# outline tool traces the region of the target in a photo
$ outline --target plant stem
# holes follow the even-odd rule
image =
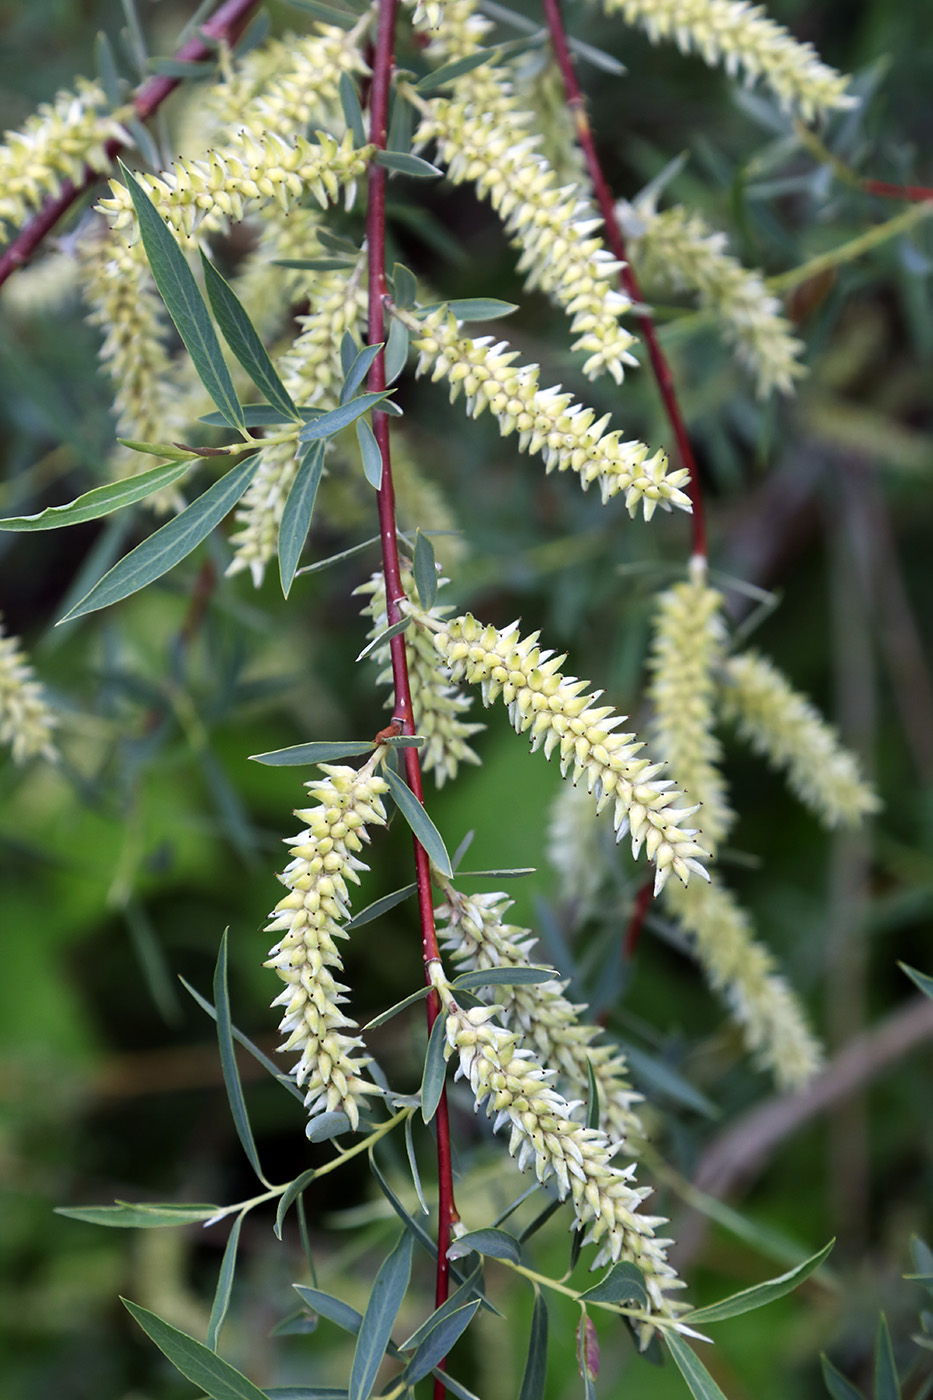
[[[63,182],[57,195],[46,200],[39,211],[24,227],[0,259],[0,287],[18,267],[27,263],[56,223],[83,194],[107,175],[86,165],[82,180],[77,184],[70,180]],[[240,36],[252,10],[257,7],[259,0],[226,0],[199,29],[211,37],[231,44]],[[183,79],[164,75],[156,75],[144,83],[133,99],[133,114],[141,121],[148,120]],[[182,46],[173,57],[181,62],[198,62],[212,57],[212,48],[200,38],[192,38]],[[112,138],[103,146],[107,158],[111,163],[128,144],[118,138]]]
[[[646,345],[667,417],[676,441],[681,463],[690,473],[689,493],[692,504],[692,555],[706,557],[707,547],[704,508],[695,459],[680,408],[670,367],[659,342],[652,317],[645,308],[640,286],[628,262],[624,240],[614,210],[613,199],[598,157],[568,42],[559,0],[543,0],[543,6],[557,63],[561,71],[568,105],[571,110],[596,200],[604,222],[606,241],[616,259],[622,263],[619,275],[620,282],[637,309],[634,313]]]
[[[390,626],[401,620],[400,601],[404,598],[396,532],[395,498],[391,467],[389,421],[385,413],[373,411],[373,429],[382,459],[382,480],[377,499],[386,593],[387,621]],[[369,170],[367,228],[369,271],[368,337],[371,345],[386,339],[385,199],[386,169],[373,161]],[[394,54],[394,35],[398,0],[381,0],[369,98],[371,144],[383,150],[386,144],[390,85]],[[437,1263],[435,1305],[439,1306],[448,1298],[449,1262],[447,1255],[455,1212],[447,1103],[444,1090],[436,1116],[439,1190]],[[435,925],[429,856],[416,838],[414,848],[425,979],[430,984],[427,964],[440,958]],[[400,633],[391,639],[390,650],[395,696],[394,716],[407,736],[415,733],[405,639]],[[403,750],[408,786],[423,804],[423,788],[418,749],[408,748]],[[370,369],[368,386],[372,392],[385,389],[384,355],[380,351]],[[426,1002],[429,1033],[441,1009],[437,994],[433,989]],[[445,1386],[436,1378],[434,1389],[436,1400],[442,1400]]]

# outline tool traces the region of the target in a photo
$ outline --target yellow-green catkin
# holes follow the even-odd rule
[[[644,29],[652,40],[672,39],[683,52],[696,51],[710,65],[722,64],[731,78],[742,73],[748,86],[759,79],[768,85],[785,110],[796,110],[807,120],[832,110],[852,106],[855,100],[845,95],[849,80],[822,62],[811,44],[798,41],[765,13],[762,6],[742,0],[602,0],[607,14],[621,14],[625,20]]]
[[[37,755],[53,761],[58,755],[52,735],[56,724],[55,715],[44,697],[33,670],[17,638],[6,633],[0,620],[0,744],[9,747],[14,762],[21,765]]]
[[[879,809],[879,798],[861,774],[856,757],[841,745],[837,732],[821,717],[810,701],[798,693],[772,663],[753,650],[726,659],[720,701],[724,717],[735,722],[740,734],[775,767],[784,772],[791,790],[827,827],[852,826]]]
[[[301,1055],[293,1071],[311,1118],[325,1112],[344,1112],[355,1130],[366,1094],[374,1091],[362,1076],[368,1062],[356,1023],[341,1010],[347,988],[334,977],[342,972],[342,960],[335,940],[348,937],[343,925],[349,918],[348,882],[359,884],[358,872],[369,868],[357,857],[368,837],[367,827],[385,825],[386,817],[382,796],[387,790],[386,782],[373,771],[381,751],[377,751],[359,771],[345,765],[319,765],[323,776],[306,784],[316,805],[295,811],[305,828],[287,842],[291,859],[279,879],[289,892],[274,908],[266,931],[279,936],[266,965],[273,968],[287,986],[272,1004],[285,1008],[279,1030],[287,1037],[279,1050]]]

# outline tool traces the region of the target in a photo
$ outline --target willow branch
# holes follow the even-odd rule
[[[680,408],[670,367],[659,342],[653,319],[645,307],[640,285],[628,262],[625,244],[614,210],[613,199],[598,156],[570,51],[559,0],[543,0],[543,6],[556,59],[562,76],[568,105],[572,114],[597,203],[603,219],[606,241],[616,259],[622,264],[618,279],[636,308],[634,312],[647,349],[665,411],[676,442],[682,465],[690,474],[689,494],[692,502],[692,554],[706,558],[707,544],[703,500],[694,456]]]
[[[26,264],[52,229],[81,196],[107,176],[108,172],[86,166],[83,179],[77,183],[65,180],[56,196],[49,198],[34,217],[28,222],[0,258],[0,287],[17,268]],[[234,43],[242,32],[252,10],[257,7],[259,0],[226,0],[200,28],[200,32],[210,39]],[[148,120],[183,79],[164,75],[156,75],[144,83],[135,96],[132,103],[134,114],[141,121]],[[212,47],[203,38],[191,38],[173,56],[179,62],[199,62],[211,57]],[[128,144],[114,136],[105,143],[104,151],[111,164]]]

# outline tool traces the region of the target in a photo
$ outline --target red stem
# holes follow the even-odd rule
[[[24,227],[0,259],[0,287],[18,267],[27,262],[57,222],[82,194],[106,177],[106,173],[86,166],[83,179],[77,184],[68,179],[63,182],[57,195],[45,201],[39,211]],[[226,0],[200,28],[207,35],[233,44],[242,32],[252,10],[257,7],[259,0]],[[142,121],[148,120],[183,79],[157,74],[144,83],[133,99],[134,114]],[[213,49],[200,38],[192,38],[173,55],[177,61],[198,62],[210,57]],[[128,144],[117,138],[111,138],[104,146],[105,155],[111,163]]]
[[[567,41],[559,0],[543,0],[543,6],[557,62],[562,75],[568,104],[572,112],[594,192],[604,223],[606,240],[615,257],[623,264],[619,274],[621,284],[636,307],[644,306],[641,290],[627,259],[625,244],[614,210],[612,196],[599,160]],[[646,310],[636,309],[635,315],[647,348],[664,407],[677,444],[681,462],[690,474],[689,493],[692,504],[692,554],[706,557],[707,543],[703,502],[695,459],[680,409],[670,368],[659,342],[652,317]]]
[[[624,943],[624,956],[630,960],[636,953],[646,916],[651,906],[653,898],[653,878],[649,878],[639,889],[634,899],[632,913],[626,933]]]
[[[391,468],[389,422],[387,414],[373,411],[373,430],[383,459],[382,482],[377,499],[389,626],[401,619],[400,601],[404,598],[396,532],[395,498]],[[369,277],[368,336],[370,345],[385,340],[385,302],[387,294],[385,259],[385,168],[374,162],[369,166],[367,236]],[[454,1202],[449,1124],[445,1090],[436,1115],[439,1191],[437,1258],[435,1305],[440,1306],[447,1299],[449,1283],[448,1251],[453,1221],[457,1218]],[[373,60],[370,96],[370,142],[382,150],[386,144],[390,85],[394,55],[394,36],[398,0],[380,0],[378,29]],[[429,857],[418,840],[413,841],[426,982],[430,981],[427,963],[440,957],[435,927]],[[401,633],[389,642],[395,693],[395,717],[406,736],[415,734],[405,639]],[[423,786],[417,748],[404,748],[407,784],[423,804]],[[376,392],[385,388],[384,356],[380,351],[370,370],[368,388]],[[426,1001],[429,1033],[441,1009],[437,994],[433,991]],[[434,1400],[443,1400],[445,1390],[442,1381],[435,1379]]]
[[[913,202],[920,202],[933,199],[933,188],[913,185],[903,185],[871,179],[862,179],[861,186],[865,193],[880,197],[902,199]]]

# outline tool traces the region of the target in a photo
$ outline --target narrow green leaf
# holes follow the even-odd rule
[[[624,76],[628,70],[615,56],[602,49],[593,46],[576,38],[571,38],[568,43],[573,52],[578,56],[602,71],[614,76]]]
[[[246,491],[258,467],[258,455],[247,458],[210,487],[189,506],[121,559],[59,622],[68,621],[120,601],[162,576],[194,550],[226,516]]]
[[[351,1370],[349,1388],[349,1400],[369,1400],[375,1385],[377,1373],[391,1338],[391,1332],[408,1287],[411,1269],[412,1249],[411,1235],[405,1230],[391,1253],[382,1265],[376,1277],[359,1333]]]
[[[833,1365],[825,1354],[821,1354],[821,1360],[823,1379],[832,1400],[864,1400],[862,1392],[856,1387]]]
[[[247,1212],[243,1211],[235,1218],[225,1249],[209,1320],[207,1335],[207,1346],[213,1353],[217,1351],[220,1331],[228,1312],[236,1263],[236,1257],[242,1224]]]
[[[402,779],[389,768],[384,766],[384,776],[397,807],[411,828],[414,835],[439,871],[448,878],[452,877],[450,859],[441,836],[422,805]]]
[[[370,741],[323,741],[303,744],[250,756],[250,760],[269,766],[297,766],[338,760],[349,757],[359,756],[371,751],[373,746]]]
[[[412,272],[405,266],[396,262],[393,269],[392,279],[394,291],[394,300],[399,309],[404,310],[413,307],[415,303],[417,292],[416,280]]]
[[[354,1335],[359,1333],[364,1318],[358,1311],[342,1301],[314,1288],[295,1284],[293,1288],[312,1311],[333,1322],[344,1330]]]
[[[311,1142],[319,1142],[328,1141],[349,1131],[351,1127],[348,1116],[342,1112],[334,1111],[317,1115],[309,1120],[306,1130],[306,1135]]]
[[[457,872],[461,878],[492,878],[496,879],[523,878],[529,875],[537,873],[537,867],[523,867],[519,868],[488,869],[472,871],[463,871]]]
[[[541,1293],[536,1289],[535,1301],[527,1360],[523,1377],[519,1400],[544,1400],[547,1364],[548,1320],[547,1306]]]
[[[487,63],[496,59],[499,55],[498,48],[483,48],[463,58],[454,60],[441,66],[419,80],[415,85],[415,90],[423,94],[431,93],[453,82],[460,77]]]
[[[456,1400],[479,1400],[475,1393],[471,1391],[447,1372],[435,1368],[433,1375]]]
[[[933,999],[933,977],[921,972],[902,962],[897,963],[901,969],[927,997]],[[0,522],[4,526],[4,522]]]
[[[638,1087],[647,1086],[655,1092],[711,1118],[717,1118],[721,1115],[719,1107],[660,1057],[651,1054],[627,1042],[620,1042],[631,1071],[639,1082]]]
[[[410,625],[412,620],[411,616],[406,616],[382,631],[365,646],[355,659],[357,663],[405,631]]]
[[[352,12],[323,3],[319,0],[287,0],[288,4],[327,23],[341,26],[348,29],[358,22],[359,16]]]
[[[384,741],[386,746],[393,749],[404,748],[421,748],[425,745],[425,740],[424,736],[389,735]]]
[[[54,1213],[89,1223],[115,1228],[162,1228],[200,1222],[212,1219],[222,1208],[216,1205],[202,1204],[177,1204],[170,1203],[140,1204],[123,1202],[108,1206],[56,1207]]]
[[[300,414],[285,386],[280,378],[260,337],[234,291],[202,251],[201,260],[208,295],[215,319],[232,352],[252,381],[272,406],[282,412],[286,419],[300,421]]]
[[[901,1400],[901,1389],[894,1357],[890,1334],[885,1315],[882,1313],[879,1318],[876,1340],[874,1374],[874,1400]]]
[[[425,1058],[421,1090],[421,1110],[423,1119],[426,1124],[432,1120],[437,1110],[443,1090],[446,1076],[446,1060],[444,1054],[446,1026],[446,1015],[438,1014],[434,1022],[429,1040]]]
[[[316,442],[305,452],[299,452],[300,461],[282,513],[278,536],[278,555],[280,579],[283,594],[287,599],[294,579],[301,553],[309,531],[319,485],[323,474],[325,442]]]
[[[727,1400],[723,1393],[691,1347],[686,1344],[680,1335],[669,1329],[665,1329],[663,1339],[695,1400]]]
[[[182,478],[189,469],[192,458],[186,457],[184,461],[170,461],[119,482],[111,483],[97,487],[64,505],[51,507],[32,515],[0,519],[0,530],[15,532],[27,532],[55,529],[100,518],[144,499],[159,490],[167,488]]]
[[[431,988],[425,986],[395,1004],[386,1011],[381,1013],[370,1021],[363,1027],[364,1031],[378,1027],[418,1002],[424,999],[430,994]],[[414,885],[410,889],[415,890]]]
[[[356,430],[361,456],[364,473],[367,481],[376,491],[381,490],[383,470],[383,458],[373,431],[368,421],[364,418],[359,418],[356,424]]]
[[[415,1384],[434,1369],[444,1358],[469,1325],[481,1304],[477,1299],[460,1307],[439,1321],[417,1349],[411,1360],[397,1379],[397,1383]]]
[[[324,559],[302,567],[298,572],[301,575],[309,574],[320,571],[334,564],[356,556],[364,552],[375,544],[379,543],[379,536],[368,539],[355,546],[339,552]]]
[[[234,1026],[232,1028],[234,1039],[256,1059],[276,1081],[301,1103],[304,1104],[304,1093],[300,1090],[291,1076],[281,1071],[253,1042]],[[204,1011],[216,1022],[216,1011],[213,1005],[198,993],[181,975],[179,980],[189,994]]]
[[[488,1256],[507,1260],[513,1263],[521,1262],[521,1248],[518,1240],[513,1235],[499,1228],[485,1227],[468,1233],[458,1237],[448,1250],[448,1257],[454,1260],[472,1251]]]
[[[314,271],[348,271],[353,264],[347,257],[322,257],[307,259],[273,259],[271,265],[290,269]]]
[[[736,1316],[762,1306],[790,1292],[814,1272],[826,1260],[836,1241],[832,1239],[824,1248],[794,1268],[778,1277],[743,1290],[717,1303],[699,1309],[689,1315],[689,1326],[702,1325]]]
[[[363,148],[367,143],[367,139],[362,110],[356,88],[348,74],[345,72],[341,74],[339,85],[339,94],[343,113],[348,129],[352,131],[356,148]]]
[[[327,249],[352,259],[358,257],[362,250],[360,244],[343,235],[339,235],[327,228],[322,227],[317,230],[318,242]]]
[[[457,1311],[474,1298],[480,1297],[483,1278],[483,1268],[481,1260],[454,1293],[450,1295],[442,1305],[433,1312],[399,1348],[400,1353],[414,1352],[444,1319]]]
[[[424,1194],[417,1162],[413,1139],[412,1117],[408,1116],[405,1120],[405,1137],[406,1149],[412,1181],[423,1214],[427,1216],[430,1212]]]
[[[393,92],[389,127],[386,139],[386,149],[406,153],[411,149],[414,125],[415,111],[403,92],[397,86]]]
[[[377,1163],[372,1148],[368,1154],[371,1170],[383,1194],[395,1212],[412,1236],[433,1259],[437,1259],[437,1248],[434,1241],[419,1221],[409,1214],[402,1203],[392,1190]]]
[[[581,1299],[591,1302],[607,1302],[611,1303],[634,1302],[641,1307],[648,1307],[649,1297],[643,1273],[633,1264],[627,1261],[620,1261],[613,1265],[601,1281],[581,1295]]]
[[[241,406],[247,428],[275,427],[288,420],[281,411],[270,404],[247,404]],[[309,422],[322,416],[323,410],[310,407],[298,407],[297,412],[302,421]],[[211,413],[200,417],[197,421],[208,426],[219,427],[227,426],[221,414]]]
[[[434,549],[429,538],[419,530],[416,533],[415,547],[413,553],[413,567],[414,577],[421,607],[427,612],[432,608],[436,600],[438,580]]]
[[[368,345],[362,348],[346,373],[340,393],[339,404],[344,405],[351,401],[363,383],[372,364],[383,347],[383,341],[373,345]]]
[[[415,178],[430,178],[442,176],[443,171],[426,160],[408,153],[390,150],[378,150],[375,155],[375,162],[392,172],[403,174]]]
[[[281,1241],[284,1222],[288,1211],[299,1195],[309,1185],[316,1175],[314,1169],[308,1169],[291,1182],[279,1201],[277,1209],[274,1231],[277,1238]]]
[[[518,1241],[523,1244],[542,1228],[565,1203],[559,1199],[555,1198],[550,1200],[544,1209],[523,1229]]]
[[[123,89],[112,47],[106,32],[98,31],[95,41],[95,61],[98,75],[111,110],[121,104],[123,99]]]
[[[410,897],[417,887],[414,882],[400,889],[380,898],[367,906],[342,926],[348,931],[358,928],[381,916],[389,910]],[[380,1024],[379,1020],[370,1023],[370,1025]]]
[[[587,1055],[587,1078],[588,1088],[586,1125],[587,1129],[598,1129],[600,1121],[600,1106],[598,1088],[590,1057]]]
[[[442,306],[447,306],[457,320],[462,322],[475,320],[484,321],[498,319],[511,315],[518,309],[517,305],[493,298],[465,298],[433,303],[417,307],[418,316],[426,315]]]
[[[226,422],[234,429],[245,429],[245,420],[207,308],[187,259],[145,190],[121,161],[120,166],[136,211],[142,240],[155,282],[199,376]]]
[[[410,334],[407,327],[397,318],[392,319],[386,344],[384,365],[385,369],[385,378],[387,386],[392,385],[403,371],[407,362],[409,348]]]
[[[258,1179],[265,1185],[269,1185],[262,1171],[246,1109],[235,1053],[231,1022],[227,978],[227,944],[228,930],[225,930],[221,940],[214,976],[213,989],[217,1031],[222,1070],[231,1112],[236,1130],[247,1157]]]
[[[352,331],[347,328],[341,339],[340,350],[341,370],[344,377],[348,374],[360,350],[358,343]]]
[[[166,1322],[154,1313],[126,1299],[120,1299],[136,1321],[179,1372],[214,1400],[266,1400],[264,1394],[241,1373],[200,1342]]]
[[[181,462],[191,462],[198,459],[199,455],[197,450],[172,443],[163,443],[139,441],[123,438],[117,438],[118,442],[129,449],[143,454],[164,457],[170,461]],[[238,447],[236,451],[243,450]]]
[[[475,970],[461,974],[453,980],[452,986],[460,990],[471,990],[488,986],[503,985],[523,985],[550,982],[557,979],[558,975],[553,968],[530,966],[519,966]]]
[[[388,411],[386,396],[387,390],[378,392],[368,392],[335,409],[325,413],[302,428],[299,433],[300,440],[306,442],[331,437],[352,423],[376,405],[381,405],[384,411]]]

